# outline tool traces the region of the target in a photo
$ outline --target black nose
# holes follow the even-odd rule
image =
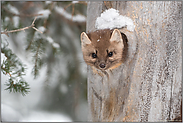
[[[103,63],[102,62],[99,66],[101,67],[99,68],[105,68],[106,65]]]

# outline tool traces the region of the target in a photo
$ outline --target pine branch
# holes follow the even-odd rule
[[[35,58],[36,56],[35,63],[35,78],[37,74],[37,67],[38,55],[39,49],[41,44],[39,42],[39,45],[37,49],[36,55]]]
[[[9,92],[15,92],[13,93],[18,92],[20,93],[24,96],[29,93],[27,92],[31,92],[28,90],[30,89],[29,84],[22,79],[22,78],[16,83],[14,83],[14,78],[10,77],[9,82],[8,82],[4,85],[9,86],[4,90],[9,90]]]
[[[5,55],[6,59],[2,61],[3,63],[1,65],[1,70],[3,74],[8,75],[9,75],[9,81],[8,79],[5,85],[8,87],[4,90],[9,90],[9,92],[15,92],[13,93],[17,92],[20,93],[24,96],[28,93],[30,88],[28,83],[24,80],[22,76],[26,74],[24,74],[25,70],[24,72],[25,69],[24,66],[18,57],[14,54],[13,54],[11,50],[7,48],[7,47],[4,43],[1,47],[1,53],[3,53]]]
[[[41,45],[41,41],[39,41],[38,47],[37,47],[35,56],[33,57],[35,57],[35,61],[34,66],[32,73],[34,74],[34,78],[37,78],[37,76],[39,73],[38,69],[40,68],[39,62],[40,58],[39,57],[39,53]]]
[[[35,17],[35,18],[30,26],[29,26],[22,28],[14,30],[6,31],[7,30],[6,28],[4,32],[1,32],[1,34],[4,34],[8,36],[9,37],[8,33],[16,32],[21,31],[25,31],[27,29],[32,28],[41,33],[44,33],[42,32],[33,26],[35,26],[35,24],[34,23],[37,17]]]

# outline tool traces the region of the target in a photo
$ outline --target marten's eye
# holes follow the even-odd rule
[[[108,57],[112,57],[113,56],[113,52],[109,52],[108,55]]]
[[[92,58],[97,58],[97,54],[93,53],[92,54]]]

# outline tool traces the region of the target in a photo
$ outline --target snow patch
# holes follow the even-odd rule
[[[130,31],[134,31],[135,25],[134,25],[132,20],[128,17],[120,15],[118,10],[112,8],[110,9],[109,9],[105,11],[102,14],[101,12],[101,16],[96,19],[95,28],[100,29],[106,29],[110,28],[108,29],[120,28],[125,27]]]
[[[64,94],[66,94],[68,91],[68,89],[66,85],[65,84],[61,84],[60,87],[60,92]]]
[[[73,4],[75,4],[79,2],[80,1],[72,1]]]
[[[5,21],[4,19],[5,23],[6,21],[10,21],[10,18],[9,17],[5,17]]]
[[[37,13],[40,14],[44,14],[36,17],[38,18],[48,18],[51,12],[49,12],[51,11],[47,9],[45,10],[41,10]]]
[[[54,42],[52,38],[48,36],[47,38],[46,38],[49,43],[53,43]]]
[[[59,44],[54,42],[52,45],[54,48],[60,48],[60,45]]]
[[[75,22],[85,22],[86,21],[86,17],[82,15],[78,14],[78,15],[73,16],[72,20]]]
[[[7,57],[2,53],[1,54],[1,66],[3,63],[3,61],[6,61]],[[3,67],[3,66],[2,65],[2,67]]]
[[[52,3],[52,1],[45,1],[46,6],[47,5]]]
[[[13,122],[18,121],[22,118],[22,114],[14,108],[6,104],[2,103],[1,106],[2,109],[1,110],[2,121],[5,122],[10,122],[15,121]]]
[[[71,122],[72,120],[71,118],[63,114],[59,113],[51,113],[44,111],[31,111],[28,116],[25,116],[19,121],[24,122]]]
[[[56,6],[55,9],[55,11],[59,13],[61,15],[65,17],[66,19],[71,20],[75,22],[86,22],[86,17],[82,15],[79,14],[77,15],[72,16],[71,14],[67,12],[61,7]]]
[[[36,31],[33,39],[35,40],[43,38],[43,36],[40,32]],[[38,30],[44,33],[46,30],[46,28],[42,26],[41,26],[37,28],[39,29]]]
[[[54,42],[54,41],[51,37],[47,36],[49,37],[46,37],[46,40],[51,44],[53,44],[51,45],[55,48],[60,48],[60,45],[58,43]]]
[[[17,8],[9,4],[8,3],[7,7],[10,12],[15,14],[19,14],[19,12]]]
[[[18,28],[19,24],[19,17],[18,16],[14,16],[13,19],[13,23],[15,28]]]
[[[41,27],[38,27],[38,31],[39,30],[44,33],[46,30],[47,29],[43,26],[39,26]]]

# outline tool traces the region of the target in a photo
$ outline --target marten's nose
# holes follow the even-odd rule
[[[105,68],[107,66],[103,63],[102,62],[99,66],[101,67],[99,68]]]

